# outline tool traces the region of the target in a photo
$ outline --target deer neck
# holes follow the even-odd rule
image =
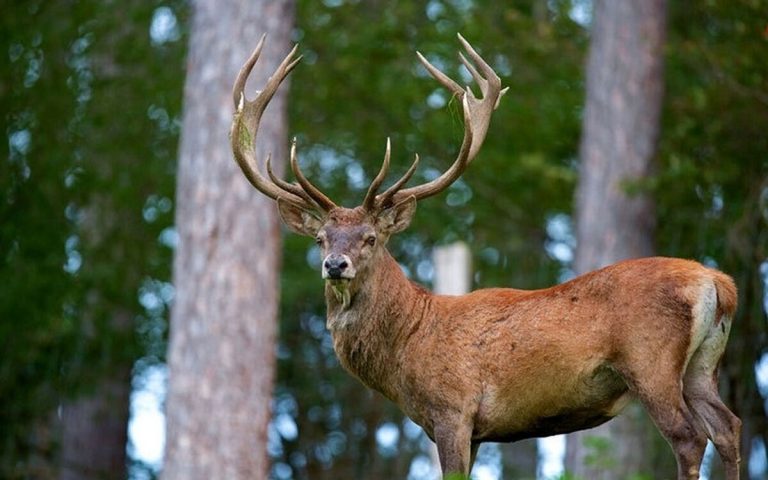
[[[326,283],[327,325],[333,338],[334,348],[342,366],[363,381],[366,385],[379,391],[396,402],[393,382],[387,380],[399,370],[397,352],[401,351],[400,346],[419,326],[429,303],[429,293],[407,279],[397,263],[387,251],[382,249],[380,258],[373,262],[368,271],[348,283],[348,302],[338,291],[337,285]]]

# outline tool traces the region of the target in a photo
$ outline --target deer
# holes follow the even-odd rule
[[[469,86],[463,88],[417,52],[417,57],[428,73],[461,102],[464,126],[463,139],[454,162],[434,180],[406,188],[419,163],[418,154],[404,175],[380,193],[389,169],[391,148],[388,138],[381,170],[372,180],[361,205],[351,208],[337,205],[305,177],[298,164],[294,137],[288,160],[296,182],[288,182],[273,173],[270,154],[259,168],[254,146],[261,117],[281,83],[301,60],[294,45],[253,101],[245,98],[244,87],[266,41],[263,36],[235,79],[233,93],[235,109],[230,136],[234,159],[253,187],[276,202],[279,216],[290,231],[314,238],[320,248],[328,327],[339,363],[357,379],[399,406],[436,443],[443,476],[469,476],[479,444],[549,436],[595,427],[618,415],[632,399],[641,403],[672,448],[677,462],[677,479],[697,479],[708,438],[723,459],[727,480],[739,479],[740,419],[723,404],[718,392],[718,373],[737,304],[737,289],[730,276],[691,260],[657,257],[626,260],[545,289],[488,288],[457,296],[436,295],[409,279],[385,246],[391,236],[408,228],[419,200],[440,194],[458,179],[477,155],[487,133],[491,117],[507,88],[502,88],[499,76],[461,35],[457,37],[464,51],[458,56],[481,92],[477,97]]]

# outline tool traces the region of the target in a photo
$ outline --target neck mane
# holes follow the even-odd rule
[[[379,258],[373,258],[368,270],[362,272],[345,287],[349,289],[349,302],[346,306],[342,297],[330,282],[326,282],[325,292],[327,307],[327,325],[333,338],[334,348],[342,366],[370,387],[379,391],[395,401],[394,383],[389,380],[399,369],[396,353],[405,342],[419,329],[429,305],[431,295],[422,287],[408,280],[395,260],[386,250],[381,249]]]

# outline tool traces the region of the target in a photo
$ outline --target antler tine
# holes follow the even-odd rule
[[[476,155],[485,138],[492,114],[498,104],[499,98],[507,89],[501,89],[501,80],[488,64],[462,36],[457,36],[468,57],[459,53],[460,60],[466,67],[481,90],[481,97],[477,99],[468,86],[464,90],[454,81],[427,61],[421,54],[417,53],[418,58],[433,77],[442,85],[460,98],[462,102],[465,131],[460,151],[451,167],[437,178],[425,184],[401,190],[389,190],[379,197],[379,205],[391,202],[396,202],[409,196],[415,196],[417,200],[440,193],[458,179]]]
[[[267,154],[266,167],[268,175],[271,181],[284,190],[300,197],[305,200],[307,204],[312,205],[315,203],[299,185],[285,181],[274,174],[271,163],[271,154]]]
[[[419,60],[431,75],[442,85],[449,90],[455,95],[460,96],[464,94],[464,90],[454,81],[430,63],[418,50],[416,53]]]
[[[320,207],[327,212],[337,207],[337,205],[324,194],[307,179],[302,173],[298,164],[296,153],[296,138],[294,138],[291,146],[290,155],[290,165],[296,179],[309,197]]]
[[[416,154],[413,162],[409,168],[400,179],[391,186],[384,192],[376,197],[376,204],[379,210],[391,206],[393,196],[408,182],[415,172],[419,162],[419,155]]]
[[[239,72],[233,87],[233,100],[236,110],[242,99],[247,80],[253,68],[261,54],[266,37],[266,34],[263,34],[254,50]]]
[[[465,94],[462,100],[464,113],[465,130],[463,140],[458,154],[456,159],[449,169],[437,178],[427,183],[402,190],[396,191],[391,194],[392,203],[396,203],[401,200],[410,196],[415,196],[417,200],[432,196],[444,190],[458,179],[469,164],[471,147],[473,142],[473,129],[470,121],[467,95]]]
[[[481,87],[483,95],[487,95],[489,86],[498,92],[496,102],[493,106],[494,111],[498,107],[501,97],[508,92],[509,87],[501,88],[501,82],[499,78],[493,70],[464,38],[461,34],[456,34],[473,62],[477,63],[481,76],[471,63],[466,58],[463,54],[459,53],[460,58],[462,62],[468,70],[474,79]],[[486,75],[484,79],[482,75]]]
[[[311,186],[303,177],[299,181],[301,187],[277,178],[272,171],[270,157],[267,160],[268,179],[259,172],[255,151],[255,143],[261,118],[270,101],[283,81],[296,66],[302,57],[296,56],[298,45],[294,46],[269,78],[264,87],[253,100],[246,99],[244,91],[249,76],[260,56],[264,46],[266,36],[262,36],[253,52],[241,69],[233,85],[233,98],[235,109],[230,135],[231,145],[235,159],[246,177],[254,187],[267,196],[275,200],[280,198],[313,210],[318,208],[327,211],[335,205],[322,194],[318,196],[315,188],[310,192],[301,190],[305,183]]]
[[[485,75],[487,81],[492,81],[496,80],[500,85],[500,80],[496,74],[483,58],[479,55],[469,42],[459,33],[457,35],[459,41],[469,56],[477,65],[482,74]],[[472,75],[477,80],[478,76]],[[471,70],[471,66],[467,68]],[[461,53],[458,54],[463,57]]]
[[[470,73],[475,82],[481,85],[486,81],[479,73],[472,63],[468,61],[466,57],[459,51],[458,55],[461,62]]]
[[[390,139],[388,136],[387,141],[384,159],[380,170],[376,177],[373,180],[370,185],[363,202],[363,207],[368,211],[373,211],[375,207],[375,203],[377,192],[384,180],[389,169],[391,149]]]

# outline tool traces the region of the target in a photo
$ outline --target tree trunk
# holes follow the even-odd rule
[[[581,168],[576,200],[577,251],[574,266],[576,273],[583,273],[626,258],[647,256],[654,254],[655,210],[653,200],[644,187],[643,180],[653,173],[653,158],[656,152],[663,87],[663,48],[666,24],[666,0],[652,0],[640,2],[596,0],[591,45],[587,69],[587,96],[580,152]],[[637,473],[654,471],[650,461],[652,437],[646,417],[639,414],[639,407],[634,406],[621,416],[598,428],[569,435],[566,449],[566,469],[575,475],[591,479],[623,479]]]
[[[273,380],[280,259],[279,227],[273,202],[256,191],[241,173],[231,155],[228,133],[233,111],[231,88],[236,75],[263,33],[269,34],[264,52],[250,79],[251,98],[289,50],[294,8],[291,0],[256,0],[247,2],[200,0],[194,2],[179,163],[176,223],[180,239],[174,263],[175,302],[171,318],[166,460],[163,475],[165,479],[268,478],[269,463],[266,448]],[[287,158],[286,85],[282,86],[261,124],[260,159],[270,150],[276,159]]]
[[[85,395],[61,407],[61,455],[59,480],[81,480],[125,477],[127,470],[126,448],[131,376],[130,367],[109,378],[101,380],[98,384],[98,389],[91,395]]]
[[[517,441],[513,443],[499,444],[502,455],[502,478],[525,480],[537,479],[538,455],[538,441],[534,438]]]

